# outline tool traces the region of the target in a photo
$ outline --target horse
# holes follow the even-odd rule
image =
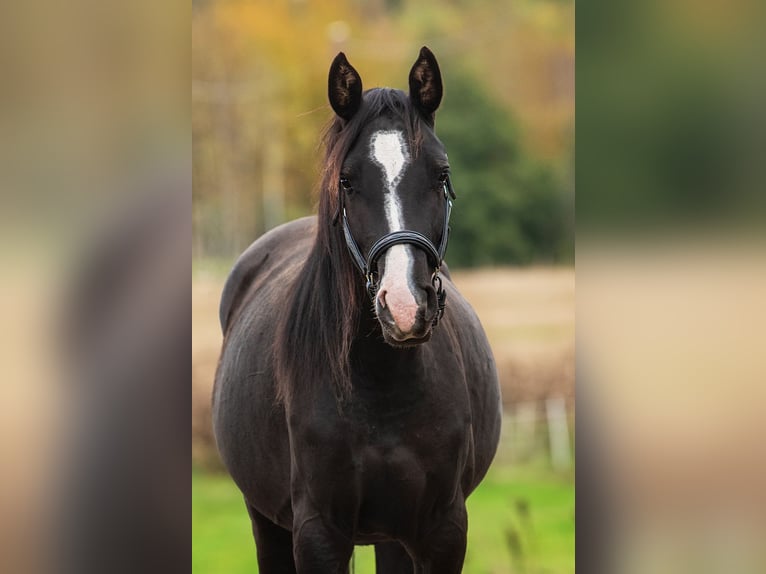
[[[325,161],[321,176],[317,214],[284,224],[259,237],[237,260],[223,289],[219,313],[224,339],[213,391],[213,425],[221,460],[242,493],[250,517],[260,573],[347,573],[355,545],[374,545],[377,573],[456,573],[462,570],[467,545],[466,499],[484,477],[495,454],[500,434],[500,393],[493,354],[477,316],[452,283],[444,258],[454,193],[446,150],[434,132],[435,114],[443,95],[441,72],[433,52],[424,46],[409,73],[409,93],[389,88],[362,89],[361,77],[341,51],[332,62],[328,79],[328,97],[334,115],[324,134]]]

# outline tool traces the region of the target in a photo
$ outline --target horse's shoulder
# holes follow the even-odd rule
[[[443,283],[447,293],[447,308],[445,312],[449,322],[453,324],[460,340],[468,345],[469,348],[479,344],[487,346],[485,331],[478,315],[468,299],[462,294],[452,280],[448,271],[442,266]]]
[[[311,245],[316,230],[316,216],[309,216],[282,224],[266,233],[253,242],[237,259],[224,285],[219,308],[219,318],[222,329],[225,334],[234,314],[240,306],[254,281],[257,277],[275,266],[282,265],[297,257]]]

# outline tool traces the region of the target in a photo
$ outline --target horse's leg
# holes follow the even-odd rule
[[[294,542],[293,549],[298,574],[347,574],[354,546],[350,539],[337,529],[324,523],[318,514],[305,518],[294,516]]]
[[[433,528],[421,540],[417,550],[417,562],[423,566],[415,571],[436,574],[460,574],[464,562],[467,543],[467,514],[464,504],[452,508],[450,512]]]
[[[251,519],[254,538],[256,543],[259,572],[263,574],[296,574],[296,569],[293,556],[293,541],[291,532],[275,524],[248,504],[247,508]]]
[[[375,561],[377,574],[412,574],[414,570],[412,559],[402,545],[396,542],[388,542],[375,544]]]

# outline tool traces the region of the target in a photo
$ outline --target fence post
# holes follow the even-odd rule
[[[569,469],[571,465],[571,457],[569,432],[565,400],[561,397],[548,397],[546,400],[546,410],[548,426],[549,441],[552,465],[555,470],[561,471]]]

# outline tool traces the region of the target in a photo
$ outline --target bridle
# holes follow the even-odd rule
[[[344,187],[340,185],[338,194],[339,200],[338,209],[333,220],[333,225],[337,224],[338,218],[342,216],[343,233],[348,250],[355,265],[360,271],[366,280],[366,287],[368,294],[373,302],[379,289],[377,263],[380,258],[387,249],[398,244],[410,244],[424,251],[433,270],[431,281],[436,291],[438,309],[431,326],[436,326],[443,315],[446,305],[446,292],[443,287],[440,272],[447,246],[449,235],[449,223],[452,207],[452,202],[456,197],[449,175],[445,175],[442,184],[446,208],[442,236],[438,247],[424,235],[416,231],[408,230],[394,231],[383,236],[374,243],[365,257],[353,236],[349,224],[344,203]]]

